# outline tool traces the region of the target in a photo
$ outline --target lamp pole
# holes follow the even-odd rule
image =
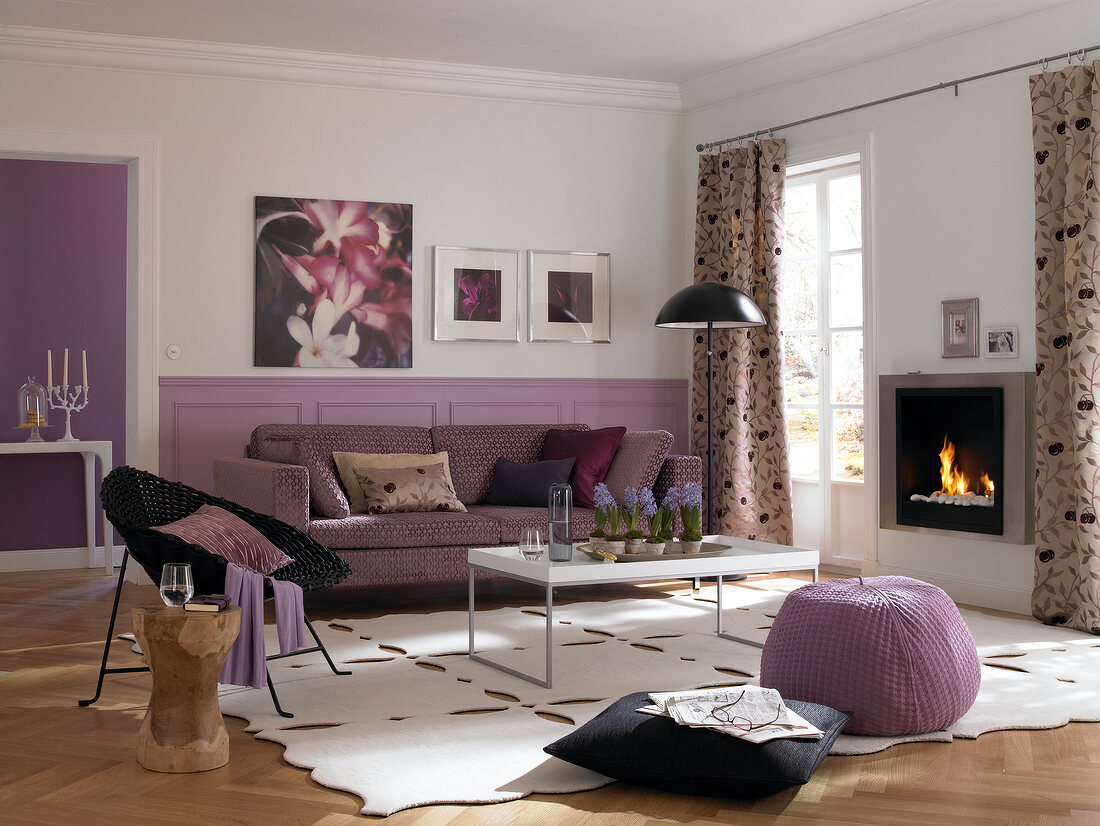
[[[712,338],[713,334],[713,322],[708,320],[707,325],[707,465],[707,534],[711,536],[714,510],[713,499],[713,482],[712,478],[713,456],[713,368],[712,364],[713,360]]]

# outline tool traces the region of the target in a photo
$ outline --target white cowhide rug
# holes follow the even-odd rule
[[[334,676],[318,654],[270,662],[281,703],[295,718],[277,717],[267,691],[222,687],[222,713],[246,719],[255,736],[283,744],[287,762],[310,770],[318,783],[362,797],[364,814],[386,814],[423,804],[497,802],[533,794],[593,789],[609,782],[606,777],[547,756],[541,748],[589,720],[623,694],[756,681],[761,650],[714,636],[714,603],[708,599],[674,598],[578,603],[555,607],[554,687],[546,690],[467,659],[467,618],[464,610],[314,623],[334,659],[353,670],[353,676]],[[984,664],[982,688],[972,710],[947,731],[903,738],[839,737],[832,754],[864,754],[914,740],[948,741],[1003,728],[1052,728],[1072,721],[1100,721],[1100,640],[1087,634],[1048,627],[1028,618],[1002,618],[964,610]],[[545,620],[539,607],[484,610],[477,617],[479,652],[529,673],[542,673]],[[726,631],[762,642],[786,592],[802,583],[773,579],[756,587],[750,583],[725,587]],[[268,628],[268,650],[275,650],[274,627]]]

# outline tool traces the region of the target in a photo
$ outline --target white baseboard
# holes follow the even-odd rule
[[[1012,612],[1030,616],[1032,591],[1030,587],[1023,587],[1007,583],[987,582],[947,576],[927,571],[896,567],[878,563],[873,575],[884,575],[905,576],[931,583],[942,589],[956,602],[981,607]]]
[[[104,564],[104,548],[100,546],[95,549],[95,562],[89,567],[86,547],[74,548],[27,550],[0,551],[0,573],[27,571],[74,569],[92,567],[102,568]],[[113,550],[113,563],[116,570],[121,563],[124,552],[124,545],[116,545]]]

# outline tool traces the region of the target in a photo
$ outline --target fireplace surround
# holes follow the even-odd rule
[[[1031,372],[881,375],[880,380],[880,526],[885,529],[924,532],[1027,545],[1034,542],[1034,426],[1035,378]]]

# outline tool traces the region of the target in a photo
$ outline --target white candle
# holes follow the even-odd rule
[[[88,387],[87,370],[87,361],[86,350],[82,350],[83,370],[83,385],[86,389]]]
[[[52,379],[52,351],[48,349],[47,354],[47,363],[48,387],[52,387],[53,384]]]
[[[68,360],[69,352],[67,347],[64,350],[63,379],[63,385],[67,387],[68,385],[68,366],[69,358]]]

